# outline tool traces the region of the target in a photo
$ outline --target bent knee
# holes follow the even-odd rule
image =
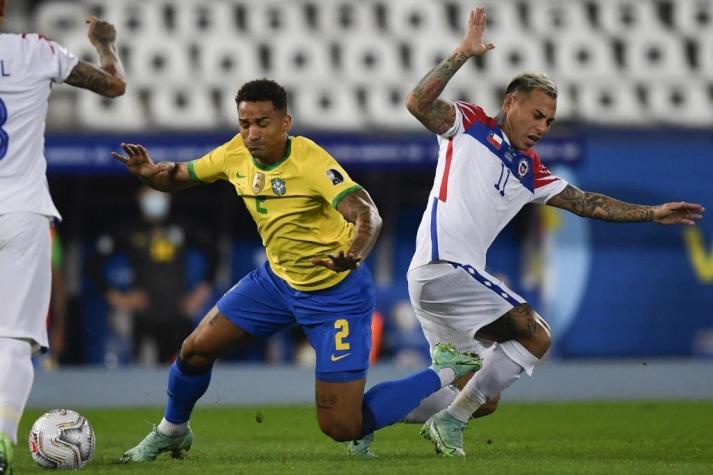
[[[361,439],[361,427],[357,427],[356,425],[341,423],[320,423],[320,428],[323,433],[332,439],[337,442],[346,442]]]
[[[180,358],[186,363],[197,368],[203,368],[211,366],[215,362],[216,357],[201,347],[196,336],[192,333],[182,343],[180,351]]]

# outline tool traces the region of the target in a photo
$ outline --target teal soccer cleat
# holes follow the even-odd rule
[[[347,442],[347,450],[350,455],[355,457],[372,458],[376,457],[370,446],[374,439],[374,435],[375,434],[371,433],[358,440]]]
[[[482,365],[481,359],[477,354],[469,352],[459,353],[452,344],[438,343],[433,350],[432,361],[432,368],[438,373],[441,369],[449,368],[453,370],[455,374],[455,380],[469,373],[478,371]]]
[[[12,464],[13,466],[14,445],[9,438],[4,432],[0,432],[0,475],[11,475],[13,472]]]
[[[429,418],[423,426],[420,433],[425,439],[430,441],[434,444],[437,453],[452,457],[464,457],[465,453],[463,449],[463,432],[467,425],[449,414],[445,409],[443,409]]]
[[[171,452],[172,458],[183,458],[185,452],[190,450],[192,443],[192,433],[189,426],[186,434],[179,436],[171,437],[161,434],[155,425],[151,432],[136,446],[126,451],[119,460],[124,463],[133,462],[141,462],[154,461],[159,454],[165,452]]]

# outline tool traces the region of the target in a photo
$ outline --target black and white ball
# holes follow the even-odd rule
[[[75,411],[64,409],[55,409],[44,414],[35,421],[29,434],[29,446],[32,456],[36,463],[45,468],[64,469],[80,469],[88,462],[94,451],[95,445],[95,434],[88,420]]]

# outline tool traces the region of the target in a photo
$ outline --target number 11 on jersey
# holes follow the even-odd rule
[[[499,192],[502,197],[505,193],[505,188],[509,178],[510,174],[510,170],[505,167],[503,163],[501,163],[501,171],[497,183],[494,184],[495,189]],[[505,180],[502,179],[505,174]]]

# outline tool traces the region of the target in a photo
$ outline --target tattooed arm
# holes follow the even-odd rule
[[[344,216],[346,220],[355,224],[354,237],[348,252],[341,251],[335,256],[329,255],[330,259],[313,258],[311,262],[317,265],[321,265],[335,271],[340,272],[356,268],[358,264],[366,258],[374,245],[381,229],[382,220],[375,205],[366,190],[361,189],[345,196],[338,204],[337,210]]]
[[[451,78],[470,57],[481,55],[494,47],[492,43],[483,44],[482,38],[486,25],[487,16],[483,7],[479,7],[471,11],[468,22],[467,32],[461,45],[448,57],[426,75],[409,94],[406,100],[406,105],[409,111],[429,130],[440,135],[449,130],[454,124],[456,113],[453,104],[438,98]]]
[[[642,222],[651,221],[661,224],[692,224],[701,219],[704,209],[701,205],[682,202],[672,203],[667,203],[657,206],[650,206],[626,203],[598,193],[584,192],[571,185],[567,185],[563,191],[549,200],[548,205],[567,210],[579,216],[615,222]]]
[[[101,69],[81,60],[75,67],[64,82],[74,86],[90,90],[105,97],[116,97],[124,94],[126,86],[126,80],[124,70],[115,45],[116,33],[114,26],[110,23],[98,19],[92,16],[86,20],[89,25],[88,36],[91,43],[95,47],[100,58]]]

